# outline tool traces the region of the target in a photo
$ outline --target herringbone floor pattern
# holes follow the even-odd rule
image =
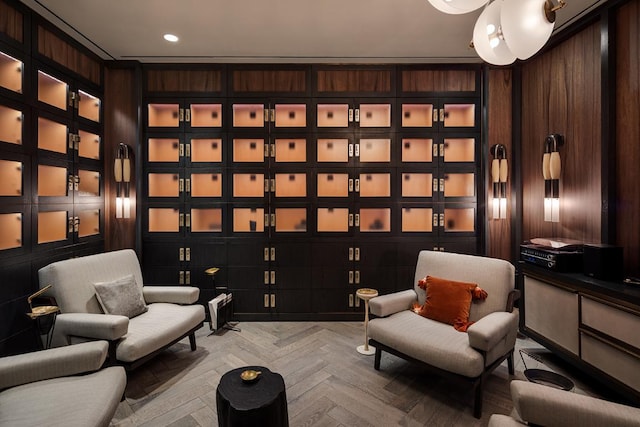
[[[217,426],[215,394],[220,377],[229,370],[248,365],[265,366],[283,376],[286,386],[290,425],[312,427],[341,426],[485,426],[491,413],[510,413],[512,409],[506,363],[495,371],[488,382],[485,392],[482,419],[475,419],[472,414],[472,395],[470,390],[431,375],[417,366],[383,352],[380,372],[373,369],[373,356],[360,355],[355,348],[363,342],[363,322],[248,322],[239,324],[242,332],[226,331],[211,336],[207,324],[197,332],[197,350],[191,353],[187,340],[180,342],[128,375],[125,401],[121,402],[112,424],[118,426]],[[517,359],[516,370],[522,371],[521,362]]]

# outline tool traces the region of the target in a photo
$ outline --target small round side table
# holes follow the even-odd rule
[[[367,355],[373,355],[375,352],[375,348],[368,345],[368,333],[369,311],[369,300],[374,297],[378,296],[378,291],[374,289],[366,288],[361,288],[356,291],[356,296],[361,299],[365,302],[365,321],[364,319],[365,338],[364,345],[358,346],[357,350],[360,354]]]

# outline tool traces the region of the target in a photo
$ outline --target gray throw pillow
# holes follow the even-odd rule
[[[107,314],[111,314],[127,316],[128,318],[132,318],[149,310],[143,298],[142,291],[135,281],[133,275],[129,275],[112,281],[94,283],[97,298],[103,310]]]

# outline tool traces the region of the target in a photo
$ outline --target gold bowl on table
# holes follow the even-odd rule
[[[262,371],[258,371],[249,369],[250,370],[245,370],[240,374],[240,378],[245,382],[252,382],[256,381],[259,377]]]

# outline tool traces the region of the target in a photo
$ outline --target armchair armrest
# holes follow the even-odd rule
[[[516,410],[522,419],[530,424],[542,425],[551,427],[556,426],[637,426],[640,418],[640,408],[636,408],[550,387],[519,380],[513,380],[510,386],[512,399]]]
[[[105,361],[109,344],[105,341],[94,341],[85,343],[29,353],[6,357],[0,359],[0,390],[18,385],[59,377],[79,374],[100,369]]]
[[[470,346],[479,350],[488,351],[492,349],[497,343],[501,341],[510,333],[517,329],[518,317],[518,313],[500,312],[494,312],[480,319],[469,327],[467,331]]]
[[[369,307],[372,314],[380,317],[384,317],[411,308],[412,303],[417,302],[417,293],[413,290],[407,290],[379,296],[374,298],[369,301]]]
[[[143,286],[143,295],[146,303],[152,303],[159,302],[181,304],[192,304],[198,301],[199,295],[199,288],[188,286]]]
[[[112,341],[123,337],[128,331],[129,320],[126,316],[105,314],[83,313],[64,313],[57,316],[55,326],[55,331],[56,335],[61,334],[65,336],[75,336]]]

